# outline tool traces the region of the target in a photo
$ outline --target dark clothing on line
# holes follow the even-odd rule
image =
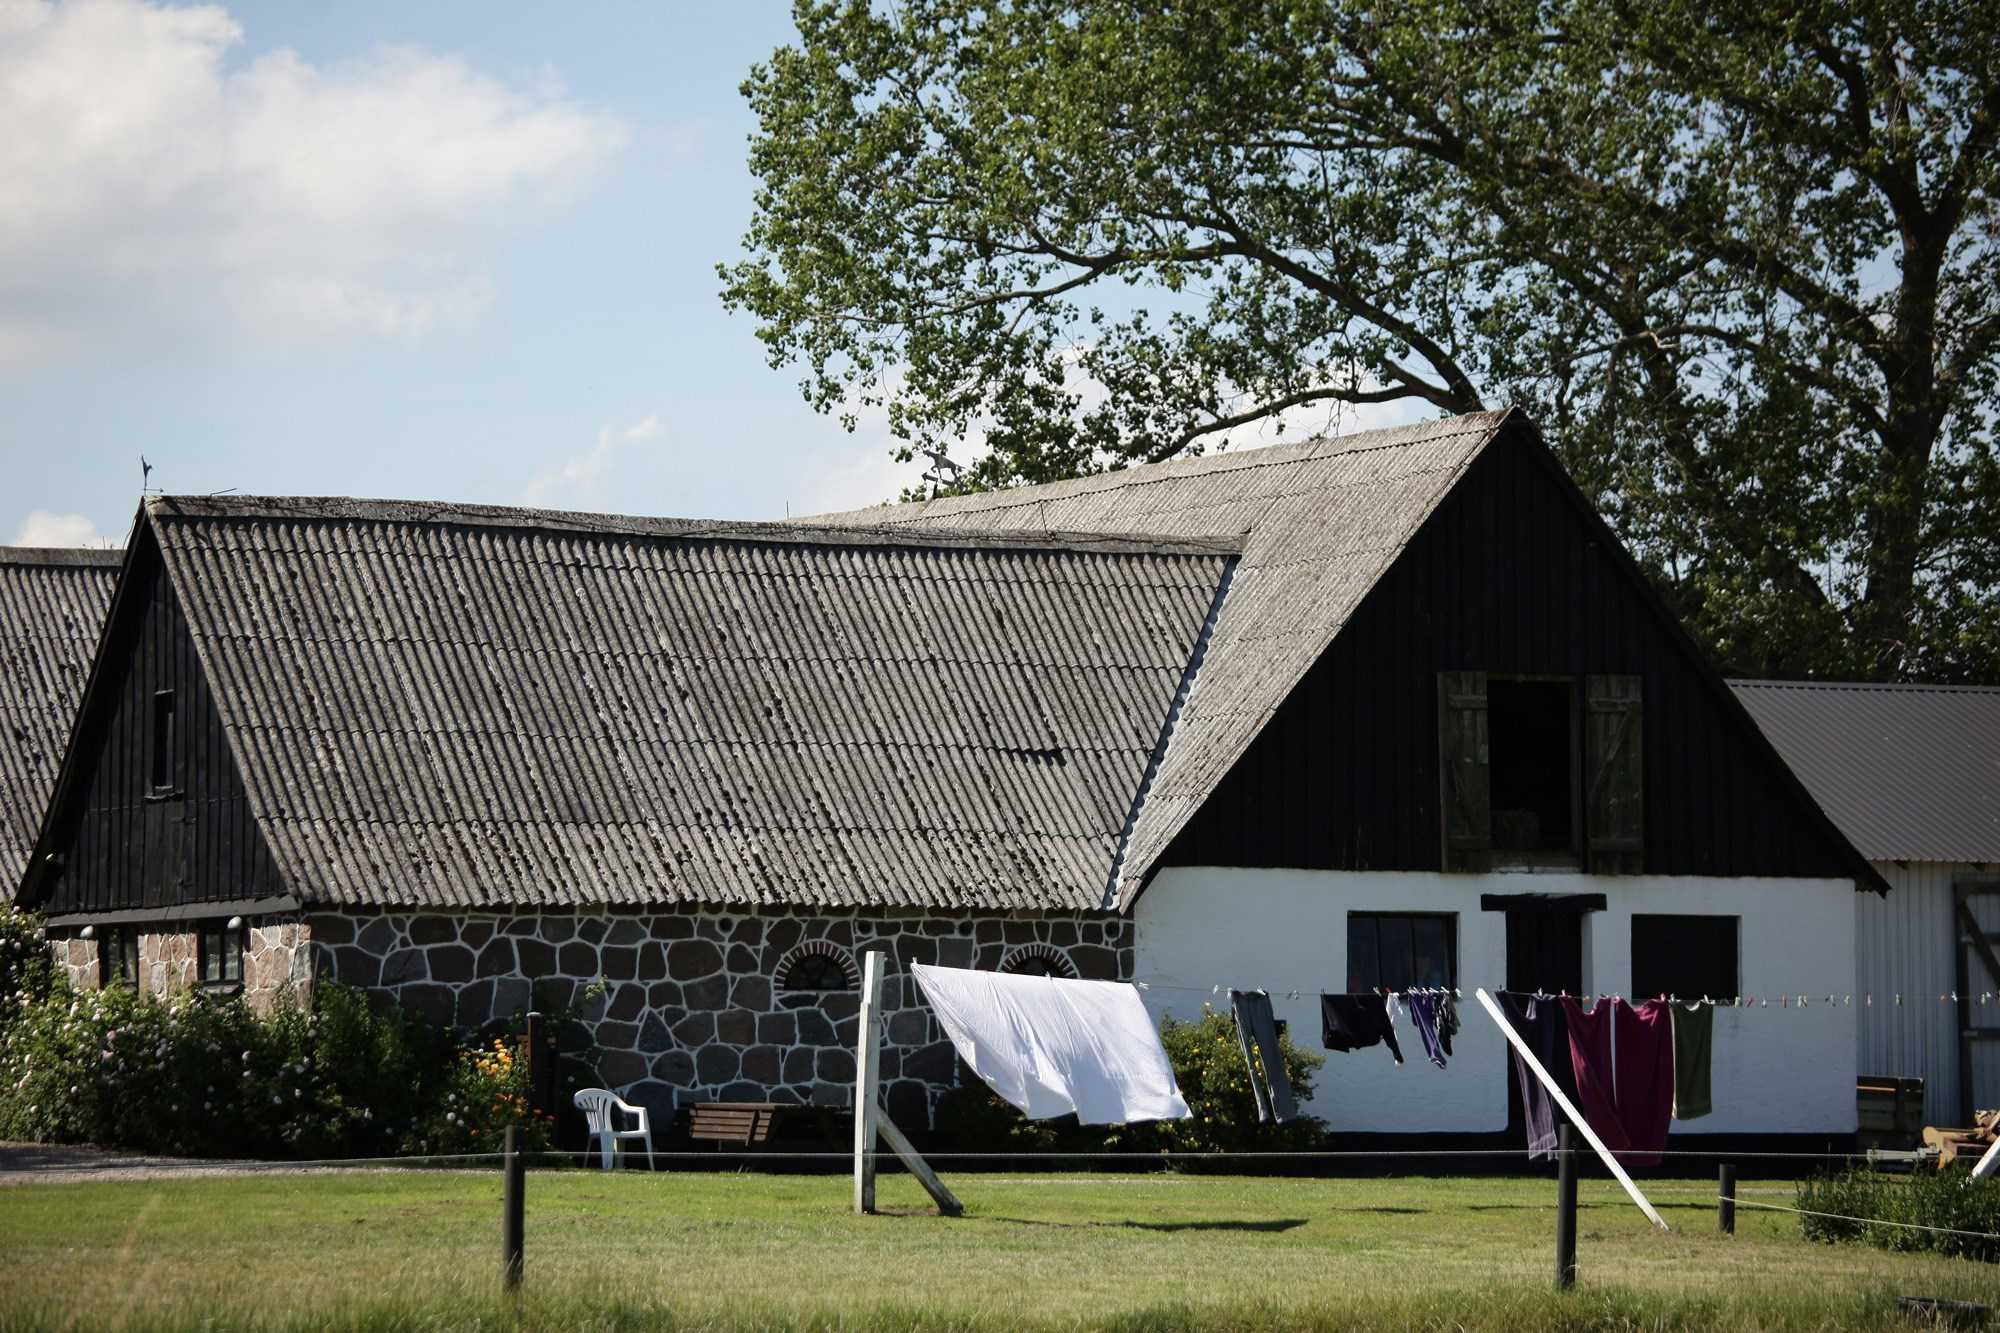
[[[1691,1005],[1674,1005],[1672,1011],[1674,1077],[1673,1118],[1690,1121],[1712,1112],[1712,1064],[1714,1009],[1709,1004]]]
[[[1562,1000],[1578,1091],[1578,1105],[1593,1130],[1627,1167],[1656,1165],[1667,1138],[1674,1082],[1671,1025],[1665,1001],[1650,1001],[1635,1008],[1618,999],[1602,1000],[1588,1012],[1567,996]]]
[[[1271,1003],[1267,992],[1231,990],[1233,1013],[1260,1122],[1282,1122],[1297,1115],[1297,1104],[1285,1072]],[[1253,1041],[1260,1059],[1252,1059]]]
[[[1385,996],[1364,994],[1321,995],[1322,1021],[1322,1046],[1329,1051],[1349,1052],[1385,1042],[1398,1065],[1404,1061],[1389,1015]]]
[[[1446,1068],[1449,1048],[1448,1011],[1441,1013],[1441,996],[1436,992],[1410,991],[1402,994],[1401,999],[1409,1013],[1427,1056],[1435,1066],[1441,1069]]]
[[[1503,993],[1497,999],[1509,1023],[1560,1087],[1564,1082],[1559,1073],[1571,1065],[1562,1011],[1553,998]],[[1523,1110],[1529,1158],[1551,1157],[1557,1145],[1557,1111],[1549,1091],[1510,1042],[1510,1049]]]

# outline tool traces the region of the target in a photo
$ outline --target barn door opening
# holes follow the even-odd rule
[[[1482,909],[1506,913],[1506,990],[1578,995],[1584,992],[1583,922],[1586,913],[1605,908],[1606,900],[1603,894],[1550,895],[1544,894],[1482,895]],[[1510,1060],[1504,1072],[1508,1108],[1507,1131],[1510,1141],[1518,1142],[1524,1131],[1523,1109]],[[1559,1060],[1551,1071],[1567,1096],[1575,1097],[1573,1074],[1567,1062]]]

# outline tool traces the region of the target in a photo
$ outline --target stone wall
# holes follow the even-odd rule
[[[1099,979],[1129,979],[1134,951],[1131,921],[1099,914],[953,915],[919,910],[819,911],[762,909],[586,914],[315,913],[308,918],[315,977],[388,993],[434,1021],[473,1029],[532,1007],[573,1016],[590,1049],[578,1052],[602,1084],[664,1116],[674,1101],[771,1100],[846,1107],[852,1097],[860,954],[877,947],[890,956],[884,987],[886,1033],[881,1065],[885,1102],[899,1123],[926,1125],[937,1097],[957,1082],[956,1054],[923,1004],[908,966],[914,962],[995,969],[1030,958],[1061,973]],[[782,985],[791,968],[824,967],[803,961],[817,955],[835,960],[838,990],[792,992]]]
[[[288,987],[302,1004],[309,1003],[312,977],[308,930],[302,919],[265,920],[248,928],[242,991],[254,1009],[267,1010]],[[138,986],[147,993],[162,994],[192,988],[198,982],[199,948],[197,932],[142,929],[138,936]],[[51,954],[75,990],[97,989],[99,979],[99,941],[71,935],[50,939]]]

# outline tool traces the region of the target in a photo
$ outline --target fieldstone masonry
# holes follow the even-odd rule
[[[243,992],[253,1007],[266,1011],[282,992],[289,988],[301,1004],[309,1003],[312,974],[307,928],[301,920],[284,920],[249,927],[244,960]],[[141,990],[155,994],[191,988],[197,983],[199,948],[196,932],[142,931],[138,937],[138,983]],[[50,939],[49,946],[58,966],[64,970],[73,989],[96,989],[99,979],[98,940],[69,936]]]
[[[571,1013],[593,1037],[595,1050],[582,1053],[604,1085],[664,1116],[675,1102],[753,1099],[845,1107],[851,1099],[859,1000],[859,957],[871,948],[888,954],[882,1080],[889,1113],[903,1124],[927,1125],[938,1096],[957,1083],[956,1054],[923,1004],[908,964],[922,962],[993,969],[1030,955],[1085,979],[1129,979],[1133,964],[1133,923],[1106,915],[1035,913],[976,915],[910,910],[811,911],[774,908],[751,913],[715,910],[650,913],[480,915],[439,913],[315,914],[307,918],[315,977],[384,992],[438,1022],[475,1028],[533,1006]],[[842,960],[850,984],[839,990],[790,992],[781,985],[791,964],[803,954],[832,952]]]

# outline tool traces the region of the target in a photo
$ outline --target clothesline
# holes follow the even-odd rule
[[[1663,995],[1643,999],[1664,999],[1671,1003],[1726,1008],[1761,1008],[1802,1009],[1816,1007],[1852,1007],[1858,997],[1864,1007],[1874,1007],[1877,997],[1872,993],[1829,992],[1825,993],[1784,993],[1777,995],[1744,995],[1727,997]],[[1463,988],[1424,987],[1382,988],[1370,991],[1337,991],[1318,986],[1276,988],[1267,986],[1245,987],[1218,983],[1211,986],[1193,986],[1142,980],[1131,983],[1143,990],[1157,990],[1225,997],[1233,990],[1252,990],[1293,1000],[1308,999],[1322,995],[1347,996],[1441,993],[1448,989],[1455,999],[1464,999]],[[1489,993],[1544,999],[1571,998],[1587,1004],[1613,999],[1643,1003],[1621,992],[1587,993],[1580,994],[1516,991],[1488,987]],[[1925,997],[1894,993],[1880,997],[1886,1008],[1924,1002]],[[2000,999],[2000,992],[1987,991],[1965,999],[1985,1006]],[[1936,1002],[1956,1004],[1961,1001],[1958,992],[1938,993]]]

